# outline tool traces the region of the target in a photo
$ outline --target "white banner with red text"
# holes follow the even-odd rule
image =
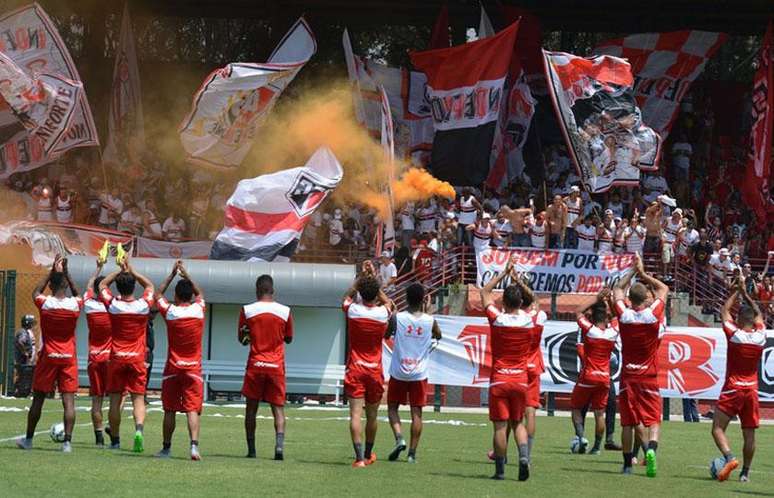
[[[721,328],[669,327],[661,341],[658,355],[660,392],[663,397],[682,398],[718,399],[725,378],[727,343]],[[435,316],[443,337],[436,348],[429,354],[428,381],[432,384],[487,388],[492,366],[490,327],[485,317]],[[579,329],[574,322],[549,321],[545,325],[541,345],[546,370],[541,374],[541,392],[571,393],[577,379],[580,366],[576,351]],[[774,401],[774,333],[769,330],[767,342],[759,367],[759,396],[762,401]],[[390,344],[386,341],[383,347],[383,369],[387,377],[392,354]],[[613,381],[618,382],[620,352],[614,350]]]
[[[504,249],[489,248],[476,253],[477,265],[477,285],[481,287],[505,270],[508,260],[513,258],[516,271],[527,275],[532,289],[538,293],[598,293],[603,287],[615,284],[634,264],[634,254],[601,253],[567,249],[555,250]],[[511,279],[507,277],[496,287],[500,289],[507,287]]]
[[[198,241],[173,242],[140,237],[136,237],[136,257],[153,258],[197,259],[209,259],[212,243],[213,242],[208,240]]]

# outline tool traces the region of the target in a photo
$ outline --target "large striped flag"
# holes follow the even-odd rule
[[[335,189],[343,177],[343,171],[337,159],[327,147],[321,147],[311,156],[306,165],[240,181],[235,191],[227,202],[224,227],[213,244],[209,259],[255,261],[288,261],[295,251],[304,228],[313,213],[322,203],[329,193]]]
[[[631,65],[634,78],[634,95],[641,110],[643,121],[660,135],[662,139],[666,138],[677,115],[680,102],[708,61],[728,37],[722,33],[693,30],[684,30],[674,32],[634,34],[626,37],[602,42],[593,50],[595,54],[625,58]]]

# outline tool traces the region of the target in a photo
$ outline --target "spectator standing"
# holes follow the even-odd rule
[[[567,224],[565,234],[565,248],[569,248],[573,249],[578,247],[578,236],[575,228],[580,224],[580,219],[583,208],[583,202],[580,193],[580,189],[577,185],[570,188],[570,194],[564,201],[567,208]]]
[[[184,220],[175,213],[174,213],[165,220],[162,226],[162,232],[165,240],[173,242],[181,242],[185,236],[186,230],[186,225]]]
[[[383,251],[381,255],[380,262],[378,269],[378,276],[382,289],[393,286],[398,275],[396,267],[392,260],[388,251]]]
[[[15,333],[14,340],[14,361],[16,373],[14,381],[14,392],[13,396],[19,398],[24,398],[28,397],[31,391],[34,368],[37,356],[36,341],[34,333],[35,319],[34,315],[24,315],[21,320],[21,328]]]
[[[113,187],[109,193],[106,192],[101,195],[100,200],[100,212],[98,220],[99,225],[106,228],[115,230],[124,208],[124,204],[120,196],[119,190],[117,187]]]
[[[458,239],[457,243],[461,245],[472,245],[471,231],[467,230],[467,227],[476,223],[477,212],[481,210],[481,205],[473,194],[470,187],[464,187],[462,193],[458,200],[459,207],[458,212]]]
[[[505,217],[502,211],[498,211],[494,225],[494,229],[498,235],[498,237],[493,239],[493,244],[497,247],[511,247],[511,238],[513,230],[511,224]]]
[[[338,208],[334,210],[334,214],[332,218],[329,222],[329,245],[333,248],[337,248],[341,245],[342,239],[344,232],[344,228],[342,220],[342,211]]]
[[[400,213],[401,231],[401,244],[405,247],[409,247],[411,241],[415,236],[415,224],[414,215],[415,208],[413,202],[407,202],[403,207]]]
[[[597,238],[597,228],[593,225],[594,220],[593,215],[588,215],[583,218],[583,223],[577,226],[578,243],[577,247],[579,250],[590,251],[594,252]]]
[[[640,222],[643,221],[639,218],[645,218],[639,216],[638,211],[635,210],[634,215],[631,220],[630,225],[624,232],[624,238],[626,250],[627,252],[636,253],[642,255],[643,251],[644,243],[646,236],[646,231]]]
[[[56,218],[59,223],[70,224],[74,222],[74,212],[75,196],[74,192],[61,188],[54,202],[56,211]]]
[[[151,198],[145,201],[145,207],[142,213],[142,217],[143,229],[142,234],[144,237],[156,239],[161,239],[163,236],[162,226],[157,217],[156,212],[156,205],[154,200]]]

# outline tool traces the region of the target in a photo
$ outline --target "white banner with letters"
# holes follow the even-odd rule
[[[502,249],[489,248],[476,253],[477,265],[477,284],[480,288],[504,270],[510,258],[514,258],[516,270],[527,274],[532,289],[539,293],[597,293],[605,286],[610,286],[619,280],[634,264],[634,254],[600,253],[576,250]],[[509,283],[507,276],[497,288],[505,288]]]
[[[727,348],[726,338],[720,328],[668,327],[659,348],[659,382],[662,396],[675,398],[686,397],[705,399],[717,399],[724,384]],[[485,317],[435,316],[443,336],[437,348],[429,355],[428,380],[431,384],[464,386],[487,388],[492,365],[489,323]],[[577,378],[580,365],[576,352],[579,330],[574,322],[548,321],[545,326],[541,346],[546,369],[541,376],[541,392],[571,393]],[[774,401],[774,333],[769,330],[767,343],[759,367],[759,396],[762,401]],[[388,375],[391,356],[390,341],[385,341],[383,349],[384,373]],[[620,352],[614,350],[613,379],[618,381]]]

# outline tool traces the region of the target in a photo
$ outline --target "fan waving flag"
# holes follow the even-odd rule
[[[678,113],[680,102],[687,92],[692,83],[703,70],[706,63],[726,40],[727,36],[722,33],[691,30],[672,32],[635,34],[626,37],[602,42],[595,48],[594,53],[624,58],[631,64],[634,77],[634,94],[642,113],[643,121],[665,140]]]
[[[181,141],[191,163],[230,167],[239,166],[250,150],[257,129],[266,118],[281,94],[316,51],[316,42],[309,26],[301,17],[293,26],[280,43],[266,64],[248,63],[232,63],[211,73],[194,97],[193,108],[180,127]]]
[[[597,56],[585,58],[561,52],[544,52],[548,88],[570,154],[589,193],[604,192],[615,186],[635,186],[639,184],[640,170],[656,170],[661,140],[657,133],[642,123],[640,111],[631,92],[633,81],[630,65],[624,59],[608,56]]]
[[[322,147],[311,156],[306,165],[240,181],[234,193],[227,202],[224,227],[212,245],[210,259],[254,261],[288,261],[295,251],[304,228],[313,213],[340,182],[343,176],[342,168],[334,155],[328,148]]]
[[[449,48],[409,53],[413,64],[427,75],[427,91],[435,133],[433,144],[430,169],[434,176],[455,185],[481,185],[488,176],[491,150],[498,118],[505,105],[504,86],[514,48],[518,27],[518,21],[496,35],[462,45]]]

